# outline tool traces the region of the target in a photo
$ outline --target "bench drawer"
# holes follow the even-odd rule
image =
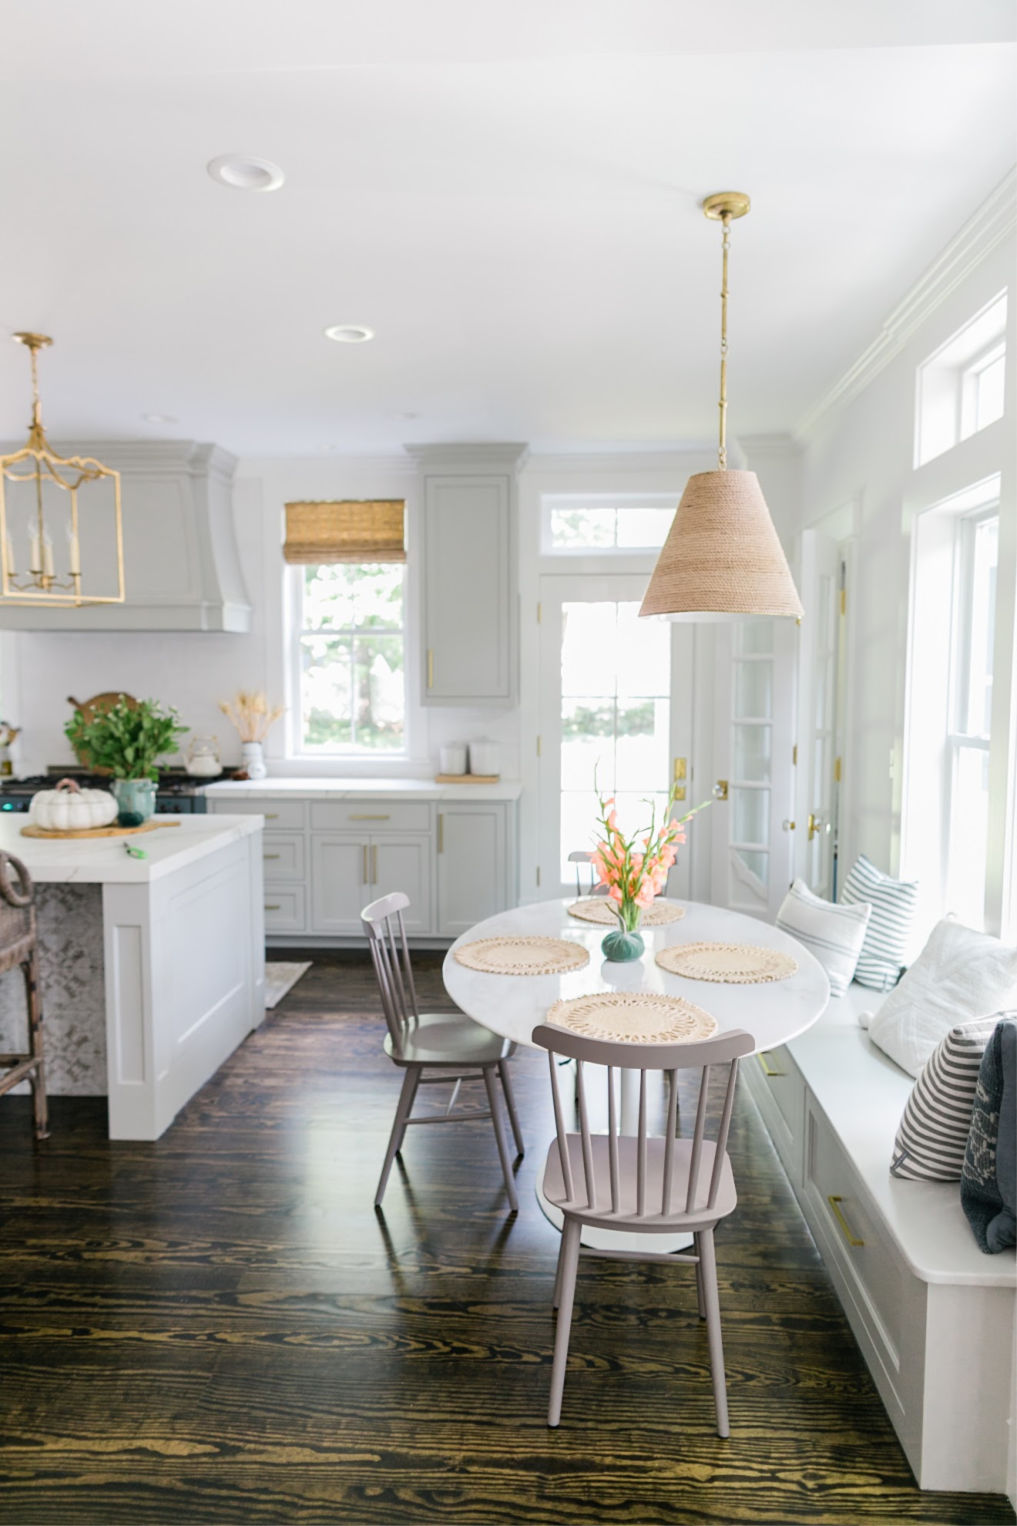
[[[266,831],[263,835],[263,856],[264,878],[266,884],[278,881],[303,880],[305,876],[305,840],[302,833],[279,833]]]
[[[431,830],[431,805],[427,802],[394,800],[382,798],[347,801],[311,802],[311,827],[315,830],[333,830],[356,831],[371,837],[391,831],[422,833]]]
[[[266,830],[301,830],[305,827],[306,802],[302,800],[288,800],[252,795],[240,797],[220,798],[211,797],[208,802],[210,811],[215,814],[263,814]]]
[[[907,1408],[909,1380],[915,1377],[904,1370],[905,1346],[909,1338],[908,1297],[922,1291],[899,1258],[846,1153],[824,1117],[815,1108],[810,1098],[807,1105],[804,1192],[810,1208],[810,1221],[850,1319],[892,1417],[899,1421]],[[888,1388],[896,1402],[897,1416],[893,1411]]]
[[[266,933],[298,933],[306,930],[306,900],[304,887],[295,885],[283,887],[266,884],[264,898],[264,923]]]

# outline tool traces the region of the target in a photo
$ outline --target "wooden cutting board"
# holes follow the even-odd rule
[[[148,821],[138,826],[124,827],[113,825],[89,829],[69,830],[48,830],[31,824],[21,828],[21,835],[32,838],[59,839],[68,839],[114,837],[151,831],[164,827],[176,827],[181,824],[179,819],[160,821]]]

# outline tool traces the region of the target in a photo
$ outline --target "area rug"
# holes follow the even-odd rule
[[[266,1010],[274,1008],[279,1002],[311,967],[311,962],[268,962],[265,967],[266,974],[265,1003]]]

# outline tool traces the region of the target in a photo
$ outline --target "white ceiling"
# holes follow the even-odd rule
[[[406,441],[521,440],[538,450],[660,447],[713,436],[716,415],[720,230],[698,210],[703,195],[732,187],[752,194],[753,214],[732,227],[730,425],[733,435],[790,430],[876,334],[882,320],[1015,162],[1015,9],[1010,0],[725,0],[288,0],[0,0],[0,185],[5,227],[0,265],[0,331],[39,328],[57,341],[40,363],[44,416],[53,438],[210,439],[241,455],[387,451]],[[204,171],[210,158],[238,150],[282,165],[287,184],[272,195],[247,194],[217,186]],[[25,352],[5,343],[0,348],[0,437],[20,438],[28,417]],[[364,346],[334,345],[322,330],[339,322],[370,324],[378,337]],[[170,425],[146,424],[144,413],[174,415]]]

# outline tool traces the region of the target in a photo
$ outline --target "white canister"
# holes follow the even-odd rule
[[[500,749],[498,743],[483,739],[469,743],[469,770],[471,774],[480,775],[498,775],[500,770]]]
[[[439,755],[440,763],[440,773],[447,775],[464,775],[467,770],[467,747],[464,742],[444,744],[440,749]]]

